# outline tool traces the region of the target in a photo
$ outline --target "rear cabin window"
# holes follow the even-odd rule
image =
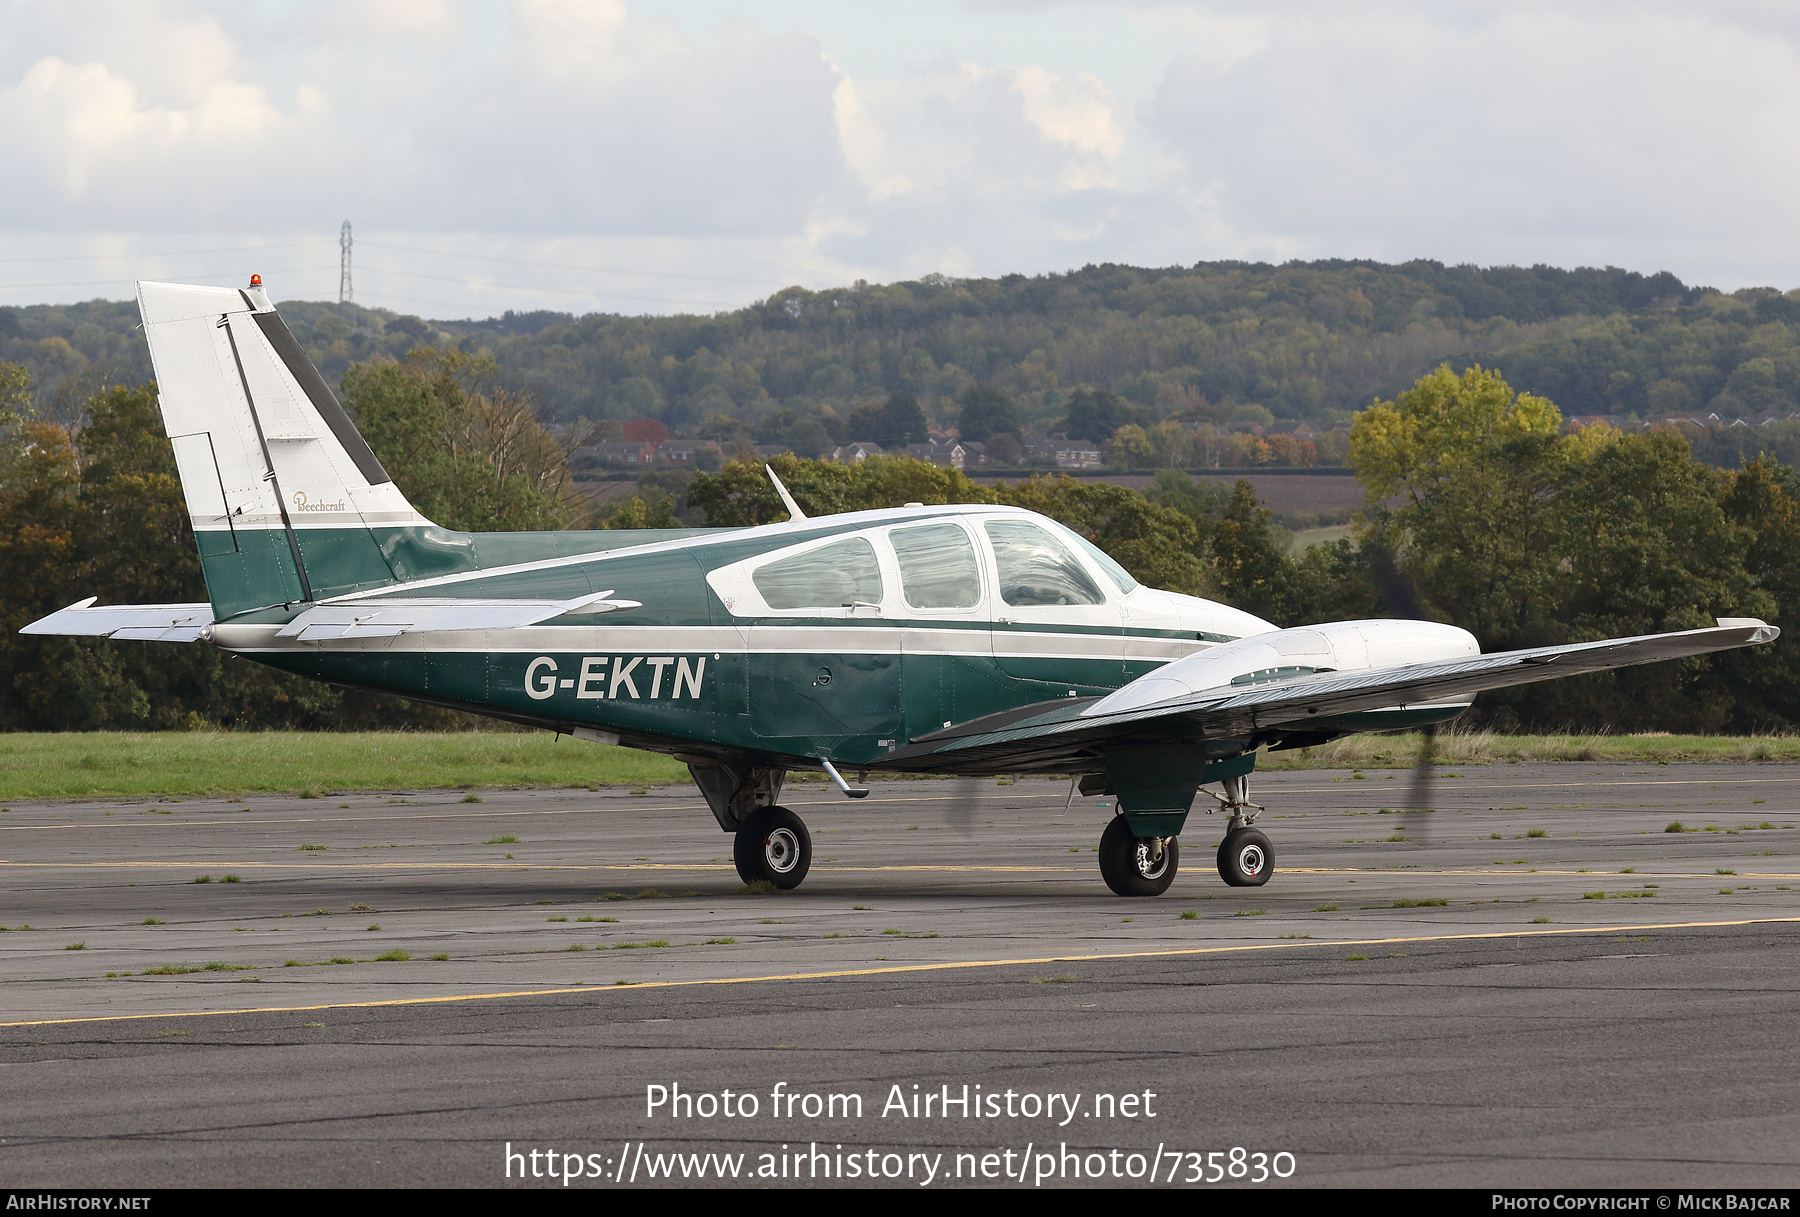
[[[885,591],[873,547],[865,538],[854,537],[759,567],[751,576],[758,591],[771,609],[844,608],[856,603],[880,604]]]
[[[904,597],[909,607],[929,609],[974,607],[980,600],[980,583],[974,550],[968,535],[955,524],[943,523],[895,530],[889,534],[899,562]]]
[[[1104,603],[1104,595],[1071,552],[1044,529],[1023,521],[994,520],[984,524],[996,554],[1000,595],[1005,604],[1016,606],[1096,605]]]

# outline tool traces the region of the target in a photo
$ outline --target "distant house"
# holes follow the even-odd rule
[[[912,458],[958,469],[974,468],[986,463],[985,445],[974,441],[947,440],[907,445],[906,454]]]
[[[720,452],[720,445],[713,441],[701,439],[699,440],[670,440],[656,446],[654,456],[675,465],[692,465],[698,452],[705,450]]]
[[[842,463],[859,463],[869,457],[883,455],[882,446],[871,441],[859,441],[836,448],[830,455],[831,460]]]
[[[626,441],[622,442],[604,442],[590,445],[581,451],[601,464],[641,466],[651,464],[655,456],[655,446],[646,442]]]
[[[1105,465],[1105,453],[1102,445],[1089,440],[1056,438],[1037,441],[1028,447],[1027,455],[1033,457],[1050,456],[1060,468],[1099,468]]]

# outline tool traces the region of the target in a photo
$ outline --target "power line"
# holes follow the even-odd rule
[[[377,291],[372,294],[376,299],[383,301],[397,301],[434,308],[448,310],[470,310],[467,320],[472,322],[478,320],[473,313],[473,306],[466,304],[453,304],[446,302],[393,294],[383,291]],[[436,320],[457,320],[457,318],[439,316]],[[373,305],[365,304],[365,307],[381,307],[381,305]],[[371,293],[365,290],[365,299],[369,297]]]
[[[695,280],[758,286],[767,283],[768,279],[748,279],[654,271],[642,271],[564,263],[559,263],[436,250],[381,242],[364,241],[370,247],[425,254],[457,260],[477,260],[515,265],[596,273],[628,275],[642,277]]]
[[[297,248],[316,244],[312,241],[252,247],[233,247],[160,253],[128,253],[88,255],[53,256],[0,259],[0,264],[110,260],[123,260],[139,258],[205,256],[216,254]]]
[[[0,284],[0,292],[29,288],[51,288],[97,286],[124,284],[135,284],[140,279],[128,277],[102,280]],[[171,272],[173,279],[197,279],[240,278],[243,274],[241,268],[222,272]],[[328,268],[318,267],[298,267],[294,268],[278,268],[262,273],[269,274],[300,274],[320,272]]]
[[[733,302],[687,298],[636,295],[586,289],[553,289],[530,285],[504,284],[497,283],[481,285],[471,284],[466,276],[458,277],[435,275],[381,268],[374,272],[378,275],[392,275],[407,278],[460,284],[470,291],[497,290],[536,292],[554,295],[580,295],[593,299],[626,299],[662,303],[691,303],[723,308],[740,307]]]

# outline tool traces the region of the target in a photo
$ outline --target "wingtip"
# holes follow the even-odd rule
[[[1726,629],[1747,629],[1752,631],[1748,640],[1752,645],[1774,641],[1781,635],[1781,629],[1756,618],[1743,618],[1725,617],[1715,619],[1717,628]]]

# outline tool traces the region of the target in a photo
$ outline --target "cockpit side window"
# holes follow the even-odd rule
[[[973,545],[963,529],[952,523],[936,523],[917,527],[896,529],[889,533],[900,568],[904,598],[910,607],[928,609],[973,607],[980,601],[980,580]]]
[[[879,604],[885,591],[873,546],[863,537],[853,537],[762,566],[751,575],[755,586],[771,609],[844,608],[856,603]]]
[[[1122,592],[1128,594],[1140,586],[1136,579],[1108,554],[1079,533],[1055,521],[1051,521],[1057,532],[1080,547]]]
[[[1004,602],[1011,606],[1094,605],[1105,603],[1104,595],[1071,552],[1043,528],[1020,520],[990,520],[984,525],[997,557],[999,591]]]

